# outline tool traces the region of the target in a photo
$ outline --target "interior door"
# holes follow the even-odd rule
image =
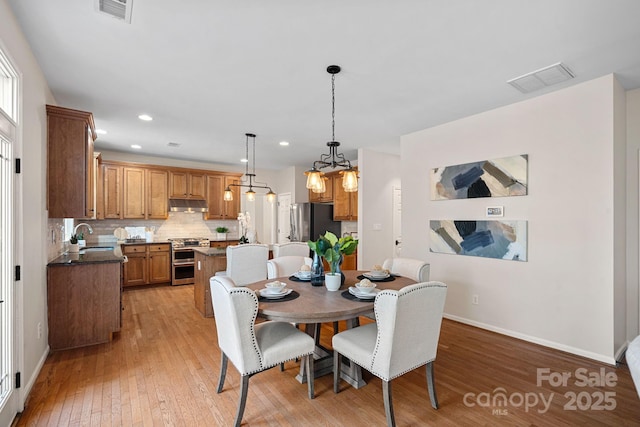
[[[401,187],[393,187],[393,211],[392,216],[393,226],[393,257],[400,257],[402,237],[401,232]]]
[[[291,193],[281,193],[283,194],[278,194],[277,199],[278,206],[277,219],[278,228],[277,233],[277,243],[284,243],[289,242],[290,228],[290,220]]]
[[[14,125],[4,114],[0,107],[0,425],[10,425],[18,411],[18,393],[15,388],[14,374],[17,370],[17,353],[15,328],[19,312],[15,310],[16,304],[13,272],[15,263],[14,254],[14,239],[13,232],[19,220],[13,216],[14,208],[13,150],[12,145]],[[11,125],[9,132],[5,132],[7,124]],[[0,77],[2,71],[0,66]]]

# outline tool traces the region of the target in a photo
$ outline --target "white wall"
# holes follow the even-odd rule
[[[22,267],[22,279],[19,283],[18,292],[21,305],[18,309],[23,315],[23,324],[19,326],[18,335],[20,349],[23,359],[21,369],[24,387],[19,390],[22,402],[33,384],[48,351],[47,336],[46,274],[47,248],[45,238],[47,230],[46,195],[46,123],[45,104],[55,102],[41,71],[6,0],[0,0],[0,43],[20,73],[22,103],[19,107],[18,145],[14,155],[22,158],[22,172],[16,179],[19,190],[16,202],[22,218],[22,227],[15,232],[19,244],[17,261]],[[43,326],[42,338],[37,338],[37,326],[40,322]]]
[[[611,75],[549,94],[404,136],[401,150],[403,202],[402,220],[403,254],[424,259],[431,263],[431,280],[441,280],[449,285],[445,311],[449,317],[609,363],[614,363],[614,293],[617,288],[615,269],[626,254],[620,250],[620,229],[614,230],[614,218],[620,218],[620,202],[615,193],[621,189],[613,170],[624,146],[614,141],[614,103],[618,112],[616,82]],[[428,231],[430,219],[484,219],[484,207],[503,204],[506,219],[528,220],[528,262],[522,262],[430,253]],[[431,168],[515,155],[529,154],[529,195],[521,197],[440,201],[430,201],[429,172]],[[479,295],[479,305],[471,305],[472,295]]]
[[[388,154],[365,149],[359,149],[358,154],[359,171],[358,212],[358,235],[360,242],[358,246],[358,269],[369,269],[375,264],[381,264],[387,258],[392,258],[394,251],[393,220],[393,187],[400,187],[401,166],[400,157]],[[381,230],[374,230],[374,224],[381,224]]]
[[[627,120],[626,118],[627,132],[626,166],[627,170],[627,234],[626,248],[627,252],[627,296],[626,301],[627,323],[627,342],[631,340],[640,333],[640,319],[638,315],[640,300],[639,285],[639,266],[640,262],[639,243],[639,206],[638,199],[640,191],[639,181],[640,183],[639,168],[640,158],[639,154],[640,148],[640,89],[627,92],[626,97]]]

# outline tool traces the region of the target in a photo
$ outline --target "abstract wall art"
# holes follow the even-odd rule
[[[520,196],[527,194],[528,155],[521,155],[458,165],[435,168],[431,170],[431,200],[462,199],[488,197]]]
[[[521,261],[527,261],[527,221],[520,220],[430,220],[430,248],[431,252],[473,256]]]

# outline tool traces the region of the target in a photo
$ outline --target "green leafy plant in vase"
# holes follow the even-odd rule
[[[68,252],[71,253],[78,253],[79,251],[79,247],[78,242],[79,240],[77,235],[75,234],[70,235]]]
[[[222,240],[226,240],[227,234],[229,230],[227,227],[221,226],[216,228],[217,235],[217,239]]]
[[[339,285],[336,289],[331,289],[336,286],[326,286],[331,290],[336,290],[343,284],[345,279],[340,269],[340,265],[342,262],[344,255],[350,255],[354,253],[359,242],[351,236],[347,236],[338,238],[334,233],[328,231],[316,241],[307,241],[309,247],[320,257],[326,260],[331,272],[326,275],[335,276],[340,276]],[[332,281],[336,279],[325,277],[325,285],[327,280]]]

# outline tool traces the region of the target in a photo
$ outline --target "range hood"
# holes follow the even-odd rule
[[[171,212],[208,212],[208,208],[207,204],[205,200],[185,199],[169,199],[169,208]]]

